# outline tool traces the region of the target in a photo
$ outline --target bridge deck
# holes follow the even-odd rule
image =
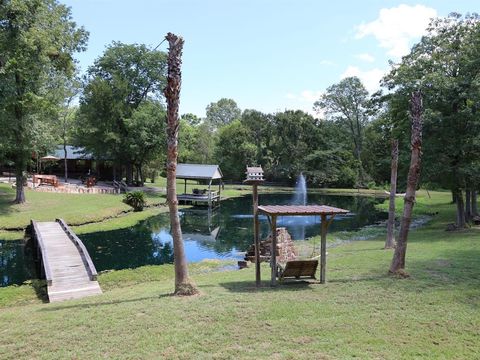
[[[42,252],[45,269],[49,268],[51,281],[48,281],[48,293],[49,301],[53,302],[100,294],[102,293],[101,289],[96,278],[96,271],[93,267],[94,277],[89,266],[89,254],[85,255],[80,247],[69,236],[66,231],[59,222],[37,222],[34,227],[37,236],[42,237],[43,247]]]

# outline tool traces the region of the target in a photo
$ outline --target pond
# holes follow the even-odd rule
[[[252,196],[246,196],[240,198],[228,199],[221,202],[221,207],[211,212],[201,208],[182,209],[180,215],[187,259],[190,263],[206,259],[228,259],[239,260],[243,258],[243,253],[253,241]],[[80,236],[88,250],[98,271],[117,269],[135,268],[140,266],[169,263],[173,261],[172,237],[169,232],[169,214],[162,214],[146,220],[130,228],[86,234]],[[308,204],[324,204],[351,210],[349,214],[336,217],[330,227],[329,232],[347,231],[356,230],[387,218],[387,214],[375,209],[375,204],[384,200],[364,197],[323,195],[308,193]],[[19,284],[35,276],[30,248],[24,246],[22,241],[0,241],[0,286]],[[320,216],[307,217],[278,217],[277,222],[279,227],[285,226],[295,240],[308,238],[320,234]],[[289,204],[292,200],[292,194],[264,194],[259,197],[259,204]],[[260,217],[260,227],[262,239],[268,235],[269,227],[267,217]]]

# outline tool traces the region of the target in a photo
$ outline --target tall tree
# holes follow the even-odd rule
[[[15,165],[17,185],[15,203],[25,203],[25,195],[23,187],[23,174],[33,150],[33,138],[31,131],[37,127],[33,123],[42,121],[40,114],[53,107],[52,100],[56,97],[50,97],[48,90],[49,81],[52,74],[60,73],[68,77],[73,76],[75,67],[73,56],[75,52],[84,50],[88,36],[87,31],[78,27],[71,19],[70,9],[54,0],[3,0],[0,4],[0,100],[2,133],[12,140],[13,147],[11,151]]]
[[[399,147],[399,143],[397,139],[392,139],[391,144],[391,172],[390,187],[389,206],[389,210],[387,226],[387,236],[385,244],[385,249],[392,249],[395,245],[395,201],[397,185],[398,156]]]
[[[167,200],[169,207],[170,219],[174,250],[175,282],[175,294],[180,295],[193,295],[199,292],[196,287],[189,277],[182,236],[180,221],[178,211],[178,201],[176,191],[176,172],[178,152],[179,111],[179,107],[181,83],[181,59],[184,39],[168,32],[166,39],[169,44],[167,85],[164,91],[167,103]]]
[[[114,41],[88,71],[87,82],[80,102],[76,140],[77,144],[81,145],[89,152],[98,157],[107,157],[113,160],[118,164],[125,164],[127,168],[127,177],[128,183],[132,183],[133,166],[138,157],[130,151],[129,145],[133,136],[130,130],[135,129],[131,125],[132,119],[145,119],[141,117],[135,118],[134,114],[143,103],[151,100],[158,101],[162,96],[162,90],[165,85],[166,56],[164,52],[149,48],[142,44],[125,44]],[[157,131],[155,136],[162,136]]]
[[[226,98],[223,98],[218,101],[209,104],[206,109],[206,119],[213,129],[216,129],[229,123],[236,119],[240,119],[241,111],[234,100]]]
[[[344,126],[350,134],[354,155],[360,163],[360,173],[359,175],[361,182],[365,182],[366,176],[362,164],[362,154],[364,138],[364,129],[368,119],[368,109],[369,105],[368,92],[358,77],[348,77],[333,85],[327,88],[326,93],[321,96],[319,100],[314,103],[314,109],[318,112],[325,112],[327,118],[335,121]]]
[[[408,236],[412,215],[413,208],[415,203],[416,189],[419,180],[421,167],[422,133],[422,128],[423,124],[422,117],[423,108],[422,101],[422,97],[421,92],[417,91],[412,94],[411,101],[411,116],[412,120],[411,143],[411,159],[407,182],[407,187],[404,199],[404,210],[398,238],[389,272],[402,276],[408,276],[405,272],[405,261],[407,246]]]
[[[480,116],[477,109],[480,102],[480,83],[478,79],[480,72],[480,18],[474,14],[463,17],[454,13],[447,17],[434,19],[429,26],[427,35],[413,47],[411,53],[402,58],[402,62],[394,66],[383,82],[388,88],[395,91],[394,96],[406,100],[413,90],[420,87],[424,96],[425,110],[425,142],[424,147],[425,179],[451,190],[457,204],[456,224],[461,229],[465,224],[465,213],[463,192],[466,188],[468,173],[477,161],[477,155],[480,150]],[[406,116],[402,121],[406,122]]]

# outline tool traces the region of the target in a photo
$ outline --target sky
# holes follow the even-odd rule
[[[114,41],[145,44],[153,48],[160,43],[169,31],[184,37],[180,114],[191,113],[204,118],[206,105],[224,98],[234,99],[242,110],[253,109],[269,113],[299,108],[314,115],[313,104],[328,87],[349,76],[358,76],[371,93],[379,88],[378,81],[390,68],[389,61],[398,62],[423,35],[430,18],[446,16],[452,12],[466,13],[480,12],[480,2],[471,0],[402,1],[378,0],[199,0],[58,0],[71,8],[73,20],[90,33],[87,51],[75,55],[83,72],[104,52],[106,46]],[[159,49],[167,51],[167,43],[163,42]]]

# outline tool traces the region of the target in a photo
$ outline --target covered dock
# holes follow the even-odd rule
[[[176,171],[176,179],[184,179],[184,193],[176,195],[180,203],[196,205],[208,205],[208,207],[214,207],[219,205],[221,198],[221,194],[222,180],[223,176],[221,171],[219,165],[193,164],[178,164]],[[187,193],[187,184],[188,180],[195,180],[196,182],[203,181],[208,185],[208,189],[193,189],[191,193]],[[218,190],[211,189],[213,185],[218,185]]]

